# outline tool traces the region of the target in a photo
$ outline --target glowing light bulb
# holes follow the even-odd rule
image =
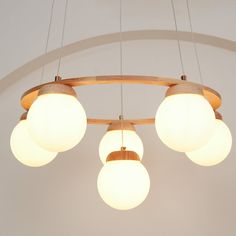
[[[59,84],[53,85],[46,85],[39,90],[39,95],[30,108],[28,113],[29,129],[31,135],[38,144],[44,148],[50,151],[62,152],[68,150],[72,148],[80,142],[84,135],[86,130],[87,124],[87,120],[85,112],[83,108],[76,98],[74,90],[70,87],[65,85]]]
[[[100,158],[104,165],[106,163],[106,159],[107,157],[111,152],[120,150],[122,146],[122,131],[120,130],[113,130],[106,132],[99,144],[99,154]],[[140,138],[134,130],[123,130],[123,146],[125,146],[127,150],[136,152],[139,156],[141,160],[144,152],[142,140]]]
[[[186,152],[191,151],[200,147],[207,143],[211,136],[214,128],[214,121],[215,119],[213,110],[211,106],[207,100],[201,95],[201,92],[195,92],[191,93],[191,89],[199,89],[190,87],[189,91],[187,85],[175,85],[178,86],[183,86],[187,93],[179,93],[175,91],[172,93],[167,91],[167,96],[158,108],[155,119],[155,124],[157,133],[162,142],[172,149],[181,152]],[[169,88],[170,91],[173,88]]]
[[[22,163],[23,164],[32,167],[39,167],[47,164],[53,160],[56,157],[57,153],[55,152],[50,152],[42,148],[32,140],[28,131],[28,127],[27,120],[21,120],[16,126],[13,131],[11,135],[10,143],[11,149],[16,159]]]
[[[126,210],[134,208],[141,204],[144,201],[148,194],[150,186],[149,176],[147,171],[140,161],[132,160],[116,160],[114,161],[110,161],[105,164],[98,175],[97,184],[98,191],[101,197],[106,204],[113,208],[120,210]]]
[[[211,166],[216,165],[223,161],[228,155],[230,151],[232,144],[232,137],[229,129],[226,125],[222,120],[216,119],[215,122],[215,128],[213,133],[208,143],[198,149],[195,150],[190,152],[186,152],[186,154],[189,158],[190,160],[199,165],[204,166]]]

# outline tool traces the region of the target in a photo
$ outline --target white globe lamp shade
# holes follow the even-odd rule
[[[23,164],[27,166],[34,167],[39,167],[47,164],[51,162],[57,156],[57,152],[50,152],[42,148],[36,143],[33,141],[28,131],[28,127],[27,120],[21,120],[16,126],[13,131],[11,135],[10,142],[11,149],[16,159]]]
[[[150,187],[150,182],[149,175],[145,167],[137,160],[111,160],[106,163],[101,170],[98,176],[97,182],[97,186],[99,194],[105,203],[111,207],[118,210],[128,210],[136,207],[142,203],[146,198],[148,194]]]
[[[222,162],[228,155],[231,149],[232,143],[232,137],[229,129],[223,121],[219,119],[215,119],[215,128],[213,133],[208,143],[196,150],[189,152],[186,153],[186,154],[190,160],[197,164],[201,166],[211,166],[216,165]]]
[[[156,114],[155,121],[156,130],[158,135],[162,142],[170,148],[176,151],[182,152],[186,152],[194,150],[202,146],[207,143],[211,136],[213,131],[215,122],[214,123],[215,118],[213,110],[210,104],[204,97],[200,88],[193,86],[181,84],[169,88],[167,91],[166,97],[159,107]]]
[[[108,127],[108,130],[101,140],[99,146],[99,153],[100,159],[104,165],[106,163],[106,159],[108,155],[112,152],[121,150],[122,145],[122,138],[123,140],[123,146],[129,151],[133,151],[137,153],[141,161],[143,156],[144,150],[142,141],[135,131],[134,127],[132,125],[125,122],[122,128],[120,124],[113,124]],[[122,129],[123,127],[123,139],[122,136]]]
[[[80,142],[84,135],[86,130],[87,124],[87,120],[85,112],[82,106],[76,98],[76,94],[72,88],[68,86],[60,84],[52,84],[43,86],[40,90],[37,98],[31,106],[29,110],[27,119],[29,123],[29,131],[32,136],[37,143],[44,148],[50,151],[57,152],[62,152],[68,150],[72,148]]]

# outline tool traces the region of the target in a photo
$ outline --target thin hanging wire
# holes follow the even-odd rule
[[[174,18],[175,28],[177,40],[178,48],[180,60],[181,63],[182,75],[185,75],[183,61],[182,53],[181,48],[179,37],[178,28],[176,17],[176,12],[173,0],[171,0],[171,3],[173,15]]]
[[[50,12],[50,16],[48,28],[46,40],[46,44],[44,53],[45,55],[48,51],[49,39],[51,31],[51,27],[52,23],[53,14],[55,2],[55,0],[52,0],[52,2]],[[43,65],[41,72],[40,80],[40,84],[42,84],[44,76],[45,70],[45,65]]]
[[[193,46],[196,59],[198,69],[199,77],[202,85],[204,83],[203,80],[201,68],[199,57],[198,50],[197,51],[197,46],[193,32],[192,21],[191,17],[190,8],[189,0],[186,0],[186,3],[188,14],[189,23],[190,27],[191,35],[191,39]]]
[[[123,76],[123,47],[122,40],[123,42],[122,33],[122,0],[120,0],[119,18],[119,26],[120,24],[119,33],[119,43],[120,61],[120,74],[122,80]],[[121,108],[119,119],[121,120],[122,140],[122,148],[124,144],[124,132],[123,128],[124,112],[124,91],[123,84],[121,81],[120,88],[120,110]]]
[[[63,25],[62,31],[61,42],[60,49],[62,49],[64,43],[65,29],[66,22],[67,16],[67,12],[68,4],[69,0],[66,0],[64,12]],[[62,57],[60,53],[59,61],[58,61],[57,76],[59,76],[61,64]]]

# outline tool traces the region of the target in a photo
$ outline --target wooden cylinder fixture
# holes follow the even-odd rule
[[[107,131],[120,130],[126,130],[135,131],[135,128],[129,121],[125,120],[115,120],[117,121],[113,121],[108,127]]]
[[[120,160],[129,160],[140,161],[140,159],[137,153],[133,151],[127,151],[125,147],[122,147],[120,151],[117,151],[111,152],[108,156],[106,160],[106,162]]]
[[[77,97],[76,93],[72,87],[67,85],[56,83],[52,83],[54,84],[47,84],[43,86],[39,89],[38,96],[46,94],[63,94],[70,95],[76,97]]]
[[[204,96],[202,88],[196,85],[190,84],[177,84],[179,85],[174,85],[170,87],[167,91],[165,95],[166,97],[168,96],[180,94],[196,94]]]

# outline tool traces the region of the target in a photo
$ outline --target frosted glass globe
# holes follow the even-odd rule
[[[120,130],[111,130],[113,131],[109,131],[105,134],[100,142],[99,147],[99,155],[101,160],[105,165],[107,156],[112,152],[121,150],[122,144],[122,131]],[[123,146],[127,148],[125,149],[128,151],[133,151],[135,152],[139,155],[140,161],[142,158],[144,150],[142,141],[135,131],[129,130],[123,130]]]
[[[28,113],[27,119],[29,122],[29,129],[30,133],[36,142],[41,146],[49,151],[62,152],[70,149],[77,145],[83,137],[85,133],[87,124],[87,120],[85,112],[82,106],[74,96],[63,94],[45,94],[39,96],[32,105]]]
[[[114,161],[110,161],[105,164],[98,175],[97,184],[98,191],[103,201],[111,207],[120,210],[126,210],[134,208],[141,204],[144,201],[148,194],[150,186],[150,181],[149,176],[147,171],[140,161],[126,160],[118,160]]]
[[[177,94],[175,95],[167,96],[158,108],[155,119],[155,124],[157,133],[162,142],[172,149],[180,152],[184,152],[191,151],[200,147],[207,143],[211,136],[214,128],[215,121],[215,116],[212,108],[208,101],[202,96],[197,94]]]
[[[230,151],[232,144],[232,137],[229,129],[225,124],[223,121],[216,119],[215,122],[216,123],[214,131],[208,143],[200,148],[191,152],[187,152],[186,154],[189,158],[191,160],[195,163],[202,166],[210,166],[215,165],[221,162],[226,158]]]
[[[27,120],[21,120],[16,126],[13,131],[11,135],[10,143],[11,149],[16,159],[22,163],[23,164],[32,167],[39,167],[47,164],[53,160],[56,157],[57,153],[55,152],[50,152],[42,148],[37,144],[33,141],[29,134]]]

